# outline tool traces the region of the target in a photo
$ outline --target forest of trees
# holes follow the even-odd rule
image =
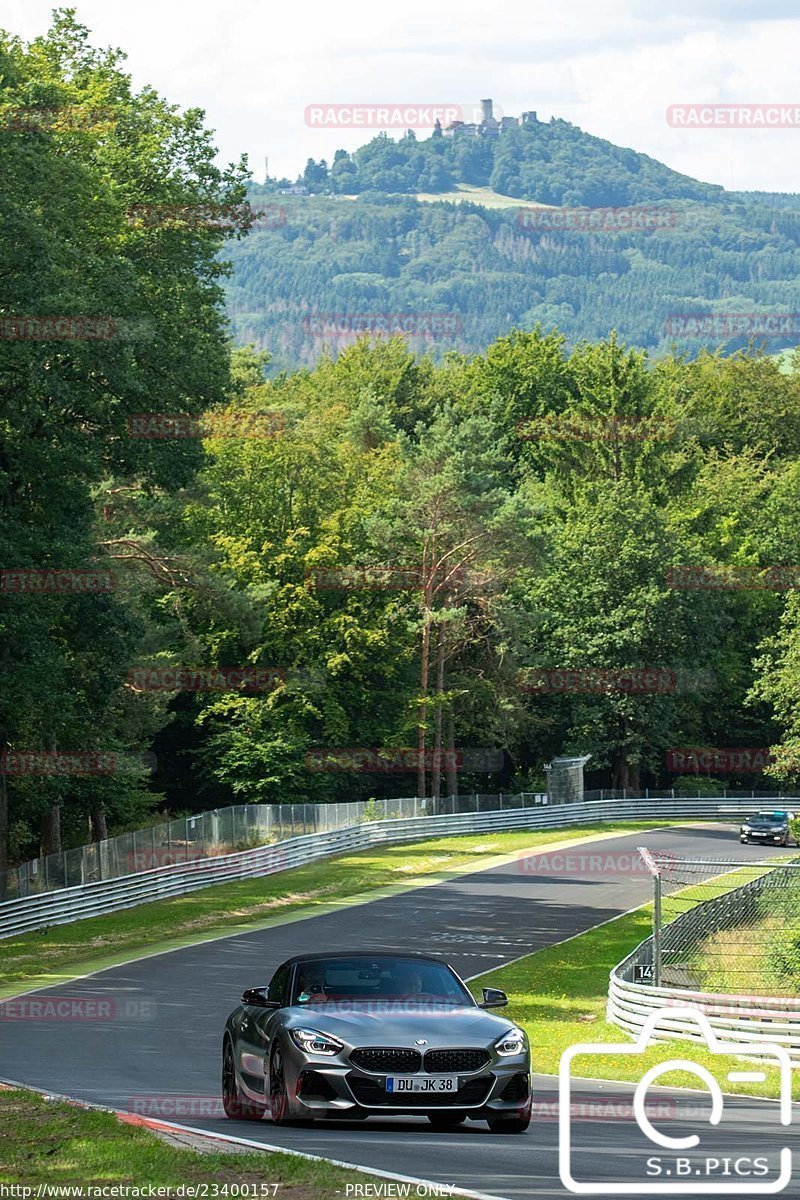
[[[409,339],[414,347],[442,357],[449,351],[480,352],[511,327],[558,329],[572,346],[584,338],[598,339],[615,327],[628,343],[662,355],[674,349],[693,357],[702,349],[723,346],[729,352],[762,342],[771,353],[796,344],[800,328],[795,284],[800,270],[800,212],[730,199],[715,205],[663,197],[659,205],[671,221],[660,228],[594,233],[522,226],[517,208],[498,210],[471,203],[421,202],[409,197],[275,197],[251,190],[251,204],[283,219],[255,225],[247,237],[227,247],[234,270],[226,285],[228,308],[237,339],[270,351],[273,371],[313,365],[326,343],[335,351],[352,343],[351,329],[358,314],[452,314],[455,328],[439,337]],[[740,332],[725,325],[724,315],[794,313],[790,331],[761,332],[756,317]],[[716,314],[716,325],[706,332],[685,332],[672,318],[688,314]],[[312,321],[315,315],[344,318],[341,332],[331,323],[320,337]]]
[[[551,205],[615,206],[648,203],[669,198],[704,201],[720,200],[725,189],[684,176],[646,155],[588,134],[564,119],[553,118],[550,122],[536,122],[503,130],[495,135],[469,136],[461,133],[449,138],[439,130],[422,140],[410,129],[399,141],[381,133],[352,154],[338,149],[331,164],[310,159],[297,181],[313,194],[356,195],[367,193],[439,193],[451,191],[457,183],[490,187],[499,194]],[[266,190],[275,190],[279,184],[273,183]]]
[[[238,205],[247,185],[243,166],[220,171],[200,112],[179,113],[149,90],[135,94],[117,56],[91,49],[86,31],[62,13],[47,36],[30,46],[3,40],[0,109],[84,107],[114,114],[96,128],[0,129],[2,176],[2,317],[109,317],[115,336],[0,338],[0,754],[5,764],[36,754],[109,756],[114,769],[79,773],[0,771],[0,864],[146,820],[155,807],[181,810],[245,803],[541,787],[543,763],[565,751],[591,754],[592,782],[631,787],[671,784],[667,752],[680,747],[775,747],[774,779],[800,781],[800,605],[793,572],[800,572],[800,377],[757,351],[651,356],[613,331],[613,312],[598,303],[580,338],[544,328],[518,329],[502,273],[477,258],[521,238],[498,215],[404,202],[307,209],[304,224],[247,234],[181,219],[193,206]],[[265,262],[308,309],[324,302],[312,287],[328,256],[344,280],[379,247],[384,256],[371,288],[417,264],[405,282],[449,310],[446,275],[462,274],[463,296],[495,296],[493,336],[482,353],[420,354],[400,338],[362,339],[306,369],[273,373],[262,349],[232,344],[224,316],[225,258],[237,257],[236,290],[264,288]],[[639,272],[713,288],[713,256],[743,290],[788,286],[796,253],[794,216],[745,207],[681,252],[652,236],[646,266],[638,250],[598,247],[593,267],[561,245],[551,253],[573,263],[575,294],[617,253],[621,303],[644,306],[631,278]],[[113,585],[98,591],[38,591],[10,582],[42,571],[106,573]],[[328,752],[420,749],[421,771],[385,772]],[[179,216],[150,225],[129,219],[139,205],[166,206]],[[563,684],[565,670],[602,679],[601,686]],[[732,772],[727,781],[752,786],[759,776]],[[394,311],[394,302],[377,294],[371,311]],[[664,685],[626,686],[630,673]],[[541,253],[522,237],[518,254]],[[196,684],[200,671],[225,686]]]

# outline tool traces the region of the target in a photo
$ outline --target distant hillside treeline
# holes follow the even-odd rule
[[[661,200],[674,214],[674,224],[663,228],[624,233],[591,233],[520,227],[517,208],[489,209],[473,204],[419,202],[410,197],[279,197],[287,220],[273,228],[258,229],[225,248],[235,268],[226,288],[236,341],[251,342],[273,353],[273,367],[289,369],[316,361],[326,341],[337,350],[353,341],[348,320],[356,314],[456,314],[461,329],[436,339],[409,336],[412,347],[432,349],[436,358],[450,349],[478,353],[510,327],[560,329],[570,344],[601,337],[616,327],[628,342],[661,354],[673,346],[692,357],[704,346],[738,349],[759,338],[746,331],[732,338],[723,327],[707,336],[681,337],[667,321],[673,314],[791,312],[797,307],[796,279],[800,273],[800,213],[727,200],[713,205],[662,196]],[[328,326],[323,337],[310,319],[316,314],[339,315],[345,332],[334,338]],[[768,340],[767,349],[777,351],[798,342],[794,333]],[[254,205],[264,201],[258,188],[250,194]]]
[[[625,205],[671,198],[712,201],[724,195],[723,188],[687,177],[646,155],[588,134],[566,120],[554,118],[548,123],[538,122],[504,131],[496,136],[443,136],[440,132],[420,141],[411,130],[398,141],[382,133],[351,154],[338,149],[331,164],[309,160],[299,181],[312,193],[357,194],[368,192],[395,193],[438,193],[451,191],[457,182],[490,187],[501,194],[556,205]]]

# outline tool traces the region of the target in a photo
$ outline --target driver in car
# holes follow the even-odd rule
[[[397,986],[399,995],[408,997],[421,994],[424,992],[423,980],[420,971],[413,967],[403,971],[397,975]]]
[[[325,976],[324,971],[310,964],[306,969],[299,982],[299,988],[297,1002],[301,1004],[320,1000],[325,998]]]

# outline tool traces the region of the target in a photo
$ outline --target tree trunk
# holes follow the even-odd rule
[[[425,761],[426,749],[427,694],[428,690],[430,639],[430,612],[426,597],[426,602],[423,617],[421,663],[420,700],[418,711],[418,748],[417,783],[417,798],[424,798],[426,794],[426,765]]]
[[[441,793],[442,724],[443,713],[442,708],[442,696],[444,689],[445,652],[445,639],[444,624],[440,622],[438,630],[437,657],[436,699],[434,745],[434,760],[432,770],[432,796],[437,800]]]
[[[624,748],[618,748],[614,753],[614,762],[615,762],[612,786],[615,789],[627,789],[630,785],[630,768]]]
[[[106,814],[102,802],[96,801],[92,801],[89,814],[90,830],[90,840],[94,843],[108,839],[108,832]]]
[[[455,728],[454,711],[451,703],[447,716],[447,757],[446,766],[448,795],[458,796],[458,778],[455,748]]]
[[[0,769],[0,901],[7,899],[7,876],[9,855],[8,850],[8,798],[5,773]]]
[[[60,804],[53,804],[40,820],[40,856],[56,855],[61,853],[61,809]]]

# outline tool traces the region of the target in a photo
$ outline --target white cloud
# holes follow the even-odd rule
[[[673,0],[660,13],[649,0],[563,0],[558,4],[512,0],[495,10],[477,0],[405,1],[402,6],[378,5],[372,0],[308,0],[301,4],[235,5],[216,0],[136,0],[84,0],[77,16],[92,29],[95,43],[119,45],[129,53],[129,67],[138,86],[151,83],[174,103],[205,107],[225,161],[247,150],[257,179],[262,177],[264,156],[269,154],[271,174],[296,175],[309,156],[331,158],[336,147],[354,148],[366,139],[365,133],[318,131],[304,125],[305,106],[317,102],[461,103],[491,94],[507,114],[535,108],[541,117],[564,116],[592,133],[652,155],[684,173],[735,188],[800,191],[797,170],[799,131],[677,130],[666,125],[668,104],[695,101],[794,102],[799,21],[793,0]],[[29,38],[47,28],[52,0],[6,0],[2,23],[12,31]]]

